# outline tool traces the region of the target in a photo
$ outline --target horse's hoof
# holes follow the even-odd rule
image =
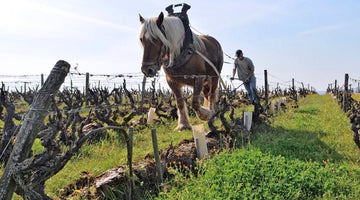
[[[198,115],[198,117],[200,120],[207,121],[209,118],[209,116],[207,115],[200,114],[202,115]]]
[[[212,115],[214,112],[203,107],[200,107],[199,111],[196,113],[198,118],[201,120],[205,121],[209,120]]]
[[[184,130],[191,130],[191,126],[189,125],[178,125],[175,129],[175,131],[179,131],[180,132]]]

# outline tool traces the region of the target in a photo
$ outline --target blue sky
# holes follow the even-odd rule
[[[201,33],[211,35],[219,40],[225,53],[234,56],[234,52],[238,49],[242,49],[245,55],[253,60],[259,87],[263,84],[263,71],[267,68],[269,75],[269,80],[273,86],[278,83],[287,85],[292,77],[297,81],[312,85],[318,90],[325,90],[328,84],[337,79],[341,85],[344,81],[344,74],[348,73],[352,79],[360,79],[360,1],[356,0],[276,0],[272,1],[266,0],[225,0],[219,1],[209,0],[207,1],[184,1],[193,7],[188,11],[191,26]],[[73,67],[77,65],[80,72],[88,72],[97,74],[139,73],[142,54],[142,48],[138,39],[140,28],[138,13],[146,18],[157,16],[161,11],[165,12],[165,6],[174,3],[182,3],[182,1],[147,0],[125,1],[105,0],[107,1],[83,0],[0,0],[0,75],[9,74],[48,74],[53,66],[59,58],[68,61]],[[224,64],[222,76],[231,75],[233,64]],[[225,57],[225,61],[233,61]]]

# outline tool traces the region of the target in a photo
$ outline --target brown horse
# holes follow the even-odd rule
[[[203,120],[208,120],[211,115],[215,110],[217,98],[217,89],[223,62],[223,51],[218,41],[212,37],[203,35],[199,36],[193,34],[193,48],[182,48],[185,36],[184,27],[181,20],[177,17],[164,17],[162,11],[159,16],[154,18],[145,19],[140,15],[140,21],[142,25],[140,36],[140,40],[144,49],[141,71],[148,77],[154,77],[162,65],[165,72],[168,85],[172,90],[176,98],[176,103],[178,110],[178,114],[179,118],[176,130],[182,130],[191,128],[188,117],[187,109],[183,98],[182,87],[186,85],[193,87],[193,92],[191,106],[195,110],[197,117]],[[201,101],[201,92],[204,96],[204,107],[200,105]]]

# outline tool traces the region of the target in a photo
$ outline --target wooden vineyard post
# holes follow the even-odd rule
[[[141,100],[141,108],[143,109],[144,108],[144,104],[145,92],[146,78],[145,74],[143,77],[142,87]],[[144,114],[143,112],[142,119],[144,119]]]
[[[347,74],[345,74],[345,80],[344,87],[343,102],[342,101],[343,107],[343,109],[346,113],[348,110],[348,83],[349,75]]]
[[[89,105],[89,97],[88,99],[89,91],[89,74],[87,71],[86,75],[85,84],[85,91],[86,101],[86,105]]]
[[[128,153],[128,157],[129,175],[129,198],[130,200],[133,199],[134,182],[133,177],[132,161],[133,153],[133,137],[134,129],[132,126],[129,131],[129,142]]]
[[[302,89],[305,90],[304,84],[305,83],[301,82],[302,86]]]
[[[163,181],[162,172],[162,170],[160,160],[158,146],[156,133],[156,129],[153,129],[151,130],[152,138],[154,153],[154,155],[156,163],[157,179],[159,185],[161,185]]]
[[[292,88],[294,95],[293,93],[294,97],[294,99],[297,103],[297,94],[295,88],[295,81],[293,77],[292,80]]]
[[[41,74],[41,88],[44,84],[44,74]]]
[[[264,70],[264,74],[265,84],[265,107],[267,107],[268,103],[268,81],[267,70]]]
[[[337,95],[338,91],[337,90],[337,80],[335,80],[335,88],[334,86],[335,91],[335,95]]]
[[[43,86],[35,96],[27,114],[24,119],[23,123],[18,134],[14,147],[7,164],[6,165],[2,176],[0,180],[0,200],[10,200],[16,187],[16,183],[12,175],[16,172],[16,166],[22,162],[29,157],[31,150],[33,144],[40,130],[40,125],[42,125],[45,118],[51,105],[51,96],[56,93],[64,81],[67,74],[70,68],[70,64],[64,61],[60,60],[55,65]]]

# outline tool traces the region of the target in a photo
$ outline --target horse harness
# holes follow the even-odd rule
[[[195,53],[196,52],[193,46],[194,45],[183,46],[181,50],[179,55],[175,58],[174,57],[173,63],[170,67],[169,64],[169,59],[163,59],[163,58],[167,52],[166,53],[166,48],[164,44],[162,44],[161,49],[161,51],[156,61],[150,62],[143,62],[143,65],[156,65],[158,66],[165,65],[167,70],[174,70],[188,63],[192,57]],[[159,28],[166,39],[167,37],[165,33],[164,26],[160,26]]]

